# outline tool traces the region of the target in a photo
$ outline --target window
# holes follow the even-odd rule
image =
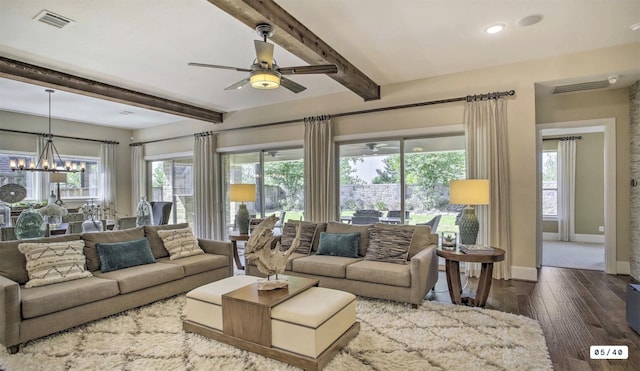
[[[61,199],[65,200],[72,199],[99,198],[101,194],[99,187],[99,182],[98,159],[93,157],[77,157],[61,156],[62,162],[69,161],[76,163],[84,162],[86,165],[86,169],[84,173],[67,173],[67,183],[60,183],[60,187]],[[23,160],[28,164],[32,161],[36,163],[37,159],[33,153],[0,153],[0,186],[6,184],[13,183],[21,185],[25,187],[27,191],[26,200],[34,201],[36,199],[35,190],[36,172],[24,171],[12,171],[10,167],[10,160],[18,161]],[[50,184],[50,190],[54,190],[55,184]]]
[[[542,207],[543,217],[549,217],[553,218],[558,216],[558,184],[557,161],[557,150],[547,150],[542,152]]]
[[[169,220],[169,224],[184,223],[189,223],[193,228],[193,162],[192,158],[182,158],[178,159],[174,159],[154,161],[149,162],[151,176],[150,177],[151,195],[149,201],[167,201],[173,203],[171,213]]]
[[[339,144],[340,214],[340,221],[358,224],[368,224],[373,222],[415,224],[423,224],[432,220],[435,216],[440,215],[438,230],[457,231],[456,217],[462,205],[449,205],[448,186],[449,180],[465,178],[465,168],[464,136],[453,136],[449,137],[404,139],[389,141],[382,141]]]
[[[223,193],[225,197],[227,207],[225,211],[225,231],[228,233],[233,231],[235,227],[235,216],[240,203],[230,202],[228,198],[228,185],[241,183],[256,184],[256,202],[245,202],[250,215],[260,218],[274,214],[279,217],[284,214],[285,219],[299,219],[303,216],[304,204],[304,171],[303,152],[301,148],[291,149],[263,150],[264,151],[226,154],[222,156],[223,172],[225,179]]]

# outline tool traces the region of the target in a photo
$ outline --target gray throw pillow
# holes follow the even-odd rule
[[[360,233],[335,233],[321,232],[317,255],[326,255],[346,257],[354,258],[358,258],[358,247],[360,239]]]
[[[395,228],[395,229],[380,227],[374,225],[369,227],[369,247],[363,260],[386,262],[398,264],[407,264],[407,259],[413,234],[413,229],[407,228]]]
[[[290,220],[284,224],[281,240],[281,250],[288,250],[295,239],[298,223],[302,223],[302,228],[301,233],[300,244],[294,252],[308,255],[311,251],[317,226],[317,223],[296,221]]]
[[[106,273],[112,271],[140,265],[150,264],[155,263],[155,259],[152,254],[148,239],[144,238],[139,240],[111,243],[97,243],[96,248],[100,261],[100,268],[102,273]]]

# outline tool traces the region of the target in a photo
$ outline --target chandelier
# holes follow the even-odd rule
[[[27,168],[26,159],[10,160],[10,167],[12,171],[21,171],[26,170],[39,172],[60,173],[68,173],[85,172],[86,165],[83,161],[79,165],[68,161],[63,162],[53,141],[53,136],[51,132],[51,95],[55,91],[50,89],[45,90],[49,95],[49,104],[48,127],[48,131],[47,140],[43,149],[38,158],[37,162],[32,161],[31,160]]]

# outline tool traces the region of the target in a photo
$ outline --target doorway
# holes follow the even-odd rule
[[[616,183],[615,166],[615,118],[607,119],[561,122],[537,125],[538,142],[537,157],[538,208],[537,237],[537,266],[545,265],[587,269],[603,270],[607,273],[617,274],[615,232],[616,219],[615,188]],[[554,191],[558,196],[559,189],[553,187],[553,182],[543,182],[548,176],[544,175],[546,165],[549,174],[549,159],[553,157],[554,147],[559,148],[552,141],[543,140],[547,138],[567,138],[582,140],[582,158],[578,157],[575,169],[575,206],[570,207],[575,211],[575,221],[566,226],[562,225],[567,219],[566,215],[554,215],[552,208]],[[600,172],[598,184],[594,184],[594,174]]]

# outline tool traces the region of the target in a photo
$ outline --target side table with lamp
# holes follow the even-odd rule
[[[240,260],[237,245],[237,241],[248,241],[249,237],[249,231],[250,215],[244,202],[255,202],[256,198],[256,184],[229,184],[229,198],[230,202],[240,202],[239,208],[236,213],[235,220],[235,232],[229,235],[233,248],[233,253],[236,266],[238,269],[243,270],[244,268]]]

